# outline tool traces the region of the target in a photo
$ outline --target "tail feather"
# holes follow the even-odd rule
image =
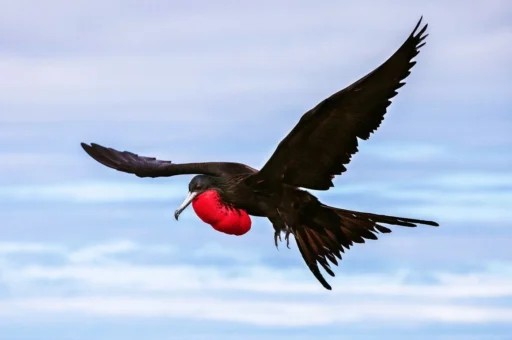
[[[335,276],[330,266],[329,262],[337,266],[338,262],[335,258],[342,259],[341,255],[355,243],[365,243],[366,239],[378,240],[377,233],[390,233],[392,230],[380,224],[395,225],[409,227],[415,227],[420,224],[434,226],[440,226],[436,222],[424,220],[383,215],[360,212],[336,208],[321,204],[315,204],[304,209],[302,216],[302,225],[292,228],[299,251],[309,268],[320,283],[328,290],[332,289],[320,272],[318,265],[319,263],[330,276]]]
[[[334,277],[335,275],[327,261],[326,257],[329,252],[328,251],[316,237],[316,233],[311,231],[311,229],[305,227],[299,229],[295,237],[297,242],[298,249],[309,268],[313,274],[317,279],[326,289],[330,290],[332,289],[319,270],[317,263],[318,262],[328,274]],[[305,240],[305,242],[299,241],[300,240]]]
[[[417,224],[420,224],[434,226],[439,226],[439,224],[433,221],[424,220],[399,217],[384,215],[368,213],[360,212],[337,208],[330,207],[323,204],[324,207],[334,210],[339,216],[343,217],[366,221],[370,221],[378,223],[383,223],[387,224],[404,226],[409,227],[417,227]]]

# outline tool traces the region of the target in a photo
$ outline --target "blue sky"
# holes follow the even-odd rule
[[[511,74],[512,4],[508,1],[417,1],[311,2],[305,1],[209,2],[54,0],[44,1],[0,1],[0,234],[0,339],[295,339],[434,339],[494,340],[509,339],[512,332],[512,199]],[[259,169],[302,114],[329,95],[355,81],[387,59],[410,33],[422,14],[431,32],[405,87],[400,90],[378,132],[366,141],[332,191],[315,193],[327,204],[358,210],[439,221],[441,228],[393,229],[393,233],[350,249],[336,270],[332,292],[324,290],[308,270],[296,248],[275,250],[271,223],[254,217],[252,230],[241,238],[224,235],[203,224],[189,208],[176,223],[172,215],[187,193],[188,176],[165,179],[142,179],[108,169],[89,158],[80,147],[80,142],[91,142],[178,162],[213,160],[241,161]]]

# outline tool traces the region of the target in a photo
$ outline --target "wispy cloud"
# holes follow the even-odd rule
[[[137,253],[147,251],[131,240],[100,245],[92,245],[78,250],[70,249],[65,254],[69,262],[58,265],[47,265],[13,262],[1,267],[1,283],[12,292],[0,299],[1,312],[7,318],[16,318],[22,315],[35,317],[42,313],[57,319],[64,313],[85,314],[98,317],[119,317],[142,318],[149,317],[236,321],[255,325],[298,326],[342,323],[359,323],[370,317],[377,322],[392,322],[413,321],[419,323],[441,322],[447,323],[512,322],[512,308],[478,306],[477,299],[512,298],[512,270],[508,265],[490,266],[484,271],[467,273],[431,272],[429,283],[410,282],[411,270],[403,270],[385,274],[345,275],[333,292],[324,291],[309,275],[305,268],[268,268],[255,263],[250,265],[222,267],[214,266],[193,266],[176,264],[141,266],[126,260],[110,261],[111,256],[122,253]],[[32,298],[23,297],[15,290],[18,285],[31,290]],[[59,291],[45,291],[47,284],[62,287]],[[30,249],[31,245],[18,245],[19,249]],[[302,296],[302,302],[294,301],[298,295]],[[59,292],[73,292],[62,296]]]
[[[311,280],[305,268],[284,269],[273,269],[255,265],[229,268],[225,271],[215,266],[190,266],[186,265],[144,266],[131,265],[126,263],[111,265],[105,263],[100,265],[70,265],[54,268],[47,266],[29,266],[19,269],[13,276],[15,281],[24,280],[38,282],[67,280],[88,286],[93,291],[113,289],[137,295],[148,293],[193,293],[206,294],[214,292],[245,292],[293,295],[298,293],[323,295],[324,291],[316,281]],[[431,283],[416,284],[408,283],[408,277],[415,273],[406,271],[389,274],[367,275],[346,275],[333,292],[327,293],[332,297],[358,300],[364,296],[370,301],[384,299],[391,297],[427,299],[503,298],[512,296],[512,278],[509,267],[504,273],[494,273],[490,271],[466,274],[434,273],[430,274]]]
[[[378,199],[385,199],[389,208],[396,206],[397,214],[405,209],[400,207],[403,202],[407,202],[407,213],[434,216],[445,221],[499,221],[511,219],[509,204],[512,200],[512,177],[503,173],[464,172],[450,174],[432,175],[427,178],[386,180],[340,185],[328,192],[317,193],[322,199],[330,204],[336,204],[343,201],[347,195],[360,195]],[[0,187],[0,199],[11,201],[46,202],[88,203],[169,202],[182,199],[187,191],[185,184],[157,182],[132,181],[124,183],[120,182],[92,182],[23,186],[8,186]]]
[[[46,253],[51,253],[62,254],[65,252],[65,248],[60,246],[47,244],[35,243],[9,242],[2,242],[0,245],[0,255],[15,254],[24,254],[29,253],[33,254]]]
[[[11,319],[22,316],[36,316],[41,313],[86,315],[99,317],[158,318],[181,318],[199,320],[211,320],[237,322],[248,324],[264,326],[298,327],[363,322],[371,318],[374,323],[391,323],[396,324],[405,322],[426,323],[459,323],[463,324],[486,323],[509,323],[512,319],[512,309],[495,307],[454,306],[449,304],[421,303],[376,303],[372,302],[352,304],[348,303],[333,305],[314,303],[285,303],[223,299],[165,298],[136,298],[89,297],[64,299],[51,298],[39,299],[23,299],[0,303],[1,309],[0,313]]]
[[[120,263],[120,260],[113,259],[112,256],[119,255],[130,255],[135,252],[141,254],[155,255],[157,254],[172,255],[175,251],[172,246],[164,245],[153,245],[144,247],[131,241],[124,240],[124,241],[113,242],[104,244],[99,244],[91,246],[88,246],[68,254],[67,258],[69,262],[77,264],[105,263],[112,264]]]
[[[373,8],[386,7],[389,15],[385,16],[367,13],[365,6],[351,4],[348,8],[335,3],[311,7],[304,2],[286,22],[281,18],[290,10],[289,6],[275,6],[271,12],[265,6],[256,6],[251,10],[245,6],[236,6],[237,15],[221,7],[216,17],[210,12],[198,13],[191,8],[178,9],[180,16],[176,16],[175,8],[167,8],[160,17],[149,16],[130,6],[117,16],[117,25],[98,25],[95,31],[75,29],[70,35],[69,29],[57,30],[56,25],[70,26],[68,21],[48,18],[27,21],[28,28],[6,20],[6,28],[27,39],[24,33],[30,26],[40,32],[29,37],[40,43],[49,43],[48,39],[60,39],[58,46],[69,46],[69,51],[58,49],[59,53],[53,56],[28,56],[14,50],[0,58],[0,70],[5,76],[0,84],[2,91],[0,102],[19,105],[53,106],[53,110],[45,110],[44,121],[78,119],[152,120],[179,121],[185,117],[209,119],[206,113],[220,105],[211,105],[216,98],[221,104],[229,99],[278,94],[282,104],[283,96],[290,95],[305,109],[314,105],[326,96],[373,69],[389,56],[405,38],[421,14],[429,18],[436,39],[421,56],[427,70],[415,70],[415,82],[422,78],[422,88],[406,89],[410,96],[419,93],[443,97],[456,91],[461,94],[476,90],[473,83],[460,80],[471,70],[471,77],[483,80],[492,72],[494,81],[479,91],[507,91],[506,87],[494,85],[512,52],[503,42],[509,38],[508,31],[490,30],[474,35],[475,22],[481,23],[503,11],[498,2],[492,7],[486,2],[478,2],[478,10],[473,13],[457,11],[460,15],[456,21],[440,13],[456,11],[457,4],[444,4],[445,10],[416,4],[404,7],[402,3],[390,1],[383,4],[372,2]],[[90,103],[115,105],[142,101],[167,102],[172,111],[151,110],[143,113],[101,109],[85,112],[54,109],[67,103],[77,105]],[[95,16],[94,3],[76,11],[58,1],[53,3],[54,14],[79,18]],[[41,115],[26,110],[20,114],[3,116],[4,121],[42,121]],[[382,27],[388,27],[389,34],[379,33],[380,38],[368,44],[361,44]],[[76,41],[88,45],[87,53],[76,54]],[[31,12],[14,6],[11,10],[28,19]],[[239,117],[238,110],[223,113],[233,119]],[[211,104],[194,108],[198,101]],[[34,41],[21,40],[19,44],[34,44]],[[269,114],[261,109],[260,116]],[[215,46],[207,42],[216,40]]]
[[[112,182],[93,182],[89,183],[77,183],[34,186],[5,187],[0,190],[0,197],[11,200],[36,201],[59,201],[83,203],[103,203],[143,201],[167,201],[183,197],[185,193],[183,188],[175,185],[163,185],[140,183],[129,183],[123,184]]]

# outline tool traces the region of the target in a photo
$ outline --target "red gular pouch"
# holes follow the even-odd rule
[[[193,209],[198,217],[204,222],[211,225],[216,230],[231,235],[241,236],[247,233],[251,228],[251,220],[246,211],[229,207],[223,203],[217,191],[213,190],[207,190],[196,197],[192,202]]]

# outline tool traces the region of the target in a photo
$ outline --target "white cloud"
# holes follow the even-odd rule
[[[83,203],[103,203],[124,202],[157,201],[166,201],[183,198],[186,193],[186,188],[162,183],[159,185],[154,183],[150,184],[141,182],[139,183],[129,183],[123,184],[112,182],[90,182],[71,184],[38,185],[30,186],[20,186],[12,187],[6,186],[0,189],[0,197],[6,199],[26,201],[61,201]]]
[[[62,254],[65,252],[65,248],[55,245],[40,243],[11,242],[0,242],[0,255],[27,253],[37,254],[42,253],[47,253]]]
[[[79,264],[102,263],[115,264],[120,262],[117,260],[112,260],[111,257],[115,255],[139,253],[156,254],[164,254],[168,255],[173,253],[174,249],[169,246],[152,245],[147,247],[143,247],[131,241],[124,240],[114,242],[106,243],[89,246],[81,248],[68,254],[67,258],[69,262]]]
[[[478,266],[481,262],[494,261],[501,261],[509,264],[512,260],[512,252],[508,246],[509,233],[507,227],[499,224],[496,228],[488,221],[484,224],[477,220],[473,228],[464,223],[454,224],[442,219],[440,228],[427,230],[423,233],[417,230],[404,230],[395,228],[389,237],[384,236],[364,249],[353,249],[357,254],[350,254],[362,261],[369,257],[377,259],[387,259],[388,263],[398,264],[411,263],[417,268],[451,268],[460,267],[464,268]],[[502,275],[509,275],[503,268]]]
[[[414,205],[408,206],[407,211],[408,215],[422,216],[434,219],[443,226],[455,222],[462,222],[479,223],[489,228],[491,224],[501,228],[506,228],[509,230],[512,213],[509,208],[510,206],[508,198],[506,202],[501,202],[499,206],[493,206],[487,203],[480,205],[476,203],[472,204],[450,203],[448,206],[446,203],[431,203]],[[400,212],[400,208],[398,206],[394,211],[390,211],[391,214]]]
[[[0,191],[8,185],[12,185],[16,183],[22,186],[27,186],[34,183],[42,183],[49,182],[58,183],[64,180],[74,180],[82,174],[88,172],[86,168],[80,164],[90,160],[83,158],[83,155],[79,155],[62,152],[35,152],[33,147],[28,151],[13,151],[21,144],[32,138],[41,139],[35,136],[27,136],[19,135],[12,138],[15,133],[4,135],[4,131],[10,129],[6,128],[0,130],[0,148],[7,152],[0,152]],[[79,141],[75,141],[75,145],[79,146]]]
[[[447,186],[457,189],[495,189],[512,188],[512,175],[508,172],[485,173],[481,172],[463,172],[465,173],[449,174],[445,174],[434,180],[427,181],[427,185],[436,185],[440,187]]]
[[[22,299],[5,302],[0,302],[0,314],[4,314],[4,318],[27,317],[45,313],[46,317],[50,314],[56,315],[73,313],[98,317],[159,318],[184,318],[196,320],[209,320],[226,321],[265,326],[297,327],[362,322],[371,319],[373,323],[395,323],[414,322],[418,324],[433,323],[460,323],[464,324],[485,323],[507,323],[512,321],[512,308],[459,306],[439,303],[376,303],[368,301],[364,303],[349,303],[337,304],[321,303],[258,301],[227,298],[218,299],[198,298],[135,298],[92,296],[85,298],[62,298]]]
[[[419,323],[441,322],[448,323],[512,322],[512,309],[479,304],[486,299],[512,297],[512,269],[505,264],[490,266],[486,270],[464,274],[441,272],[426,273],[433,277],[434,283],[411,283],[408,277],[419,270],[403,270],[386,274],[341,274],[333,280],[334,291],[327,292],[317,283],[304,266],[299,268],[267,268],[255,263],[229,266],[168,264],[164,265],[136,265],[128,259],[112,262],[109,257],[122,253],[134,255],[159,246],[153,245],[147,247],[128,241],[119,241],[101,245],[92,245],[76,250],[67,250],[68,264],[48,265],[37,263],[5,263],[0,271],[0,282],[10,293],[0,299],[0,313],[7,319],[40,315],[57,320],[64,314],[88,315],[99,317],[125,317],[136,318],[155,317],[237,321],[250,324],[272,326],[296,326],[361,322],[370,318],[376,322],[394,322],[413,321]],[[55,287],[49,292],[45,287]]]
[[[0,242],[0,255],[14,256],[24,254],[55,254],[60,256],[71,263],[82,264],[88,264],[97,262],[104,263],[111,260],[111,257],[122,254],[144,253],[153,254],[170,254],[173,250],[170,246],[154,245],[143,247],[129,240],[118,240],[112,242],[97,244],[86,246],[76,249],[71,249],[62,245],[42,243],[26,242]]]
[[[99,292],[111,289],[137,295],[154,293],[181,294],[194,294],[228,292],[268,293],[292,296],[296,294],[319,294],[323,296],[324,290],[316,281],[312,280],[305,268],[283,269],[271,269],[255,265],[234,267],[225,272],[218,266],[163,265],[159,266],[151,265],[141,266],[118,263],[114,265],[104,264],[98,265],[70,265],[58,267],[40,266],[27,266],[9,275],[14,281],[37,282],[46,281],[50,282],[69,281],[78,283],[93,291]],[[439,300],[450,299],[499,298],[512,297],[512,276],[506,273],[501,275],[490,272],[465,274],[433,273],[436,284],[412,284],[406,282],[411,272],[404,271],[393,274],[346,275],[336,283],[333,291],[328,294],[334,298],[352,299],[365,297],[377,300],[391,297]]]
[[[404,215],[404,214],[428,217],[446,222],[451,221],[460,221],[500,222],[512,219],[509,206],[512,201],[512,178],[504,173],[468,172],[445,173],[419,178],[364,182],[360,184],[339,184],[328,192],[319,192],[315,193],[320,199],[328,204],[346,206],[345,197],[352,195],[364,195],[374,198],[386,199],[386,214]],[[183,199],[186,188],[185,183],[166,182],[162,180],[146,181],[138,179],[131,182],[107,182],[103,181],[24,186],[0,186],[0,199],[23,202],[62,202],[82,204],[88,203],[168,202]],[[350,207],[367,211],[371,207]],[[409,201],[405,211],[402,205],[404,201]]]
[[[505,203],[512,198],[512,192],[506,189],[512,185],[512,177],[504,173],[482,172],[458,172],[446,173],[432,174],[426,177],[405,180],[401,179],[367,182],[359,184],[344,183],[326,192],[321,192],[316,194],[327,197],[338,197],[342,194],[369,194],[394,199],[401,199],[413,198],[432,202],[441,200],[445,203],[451,202],[455,203],[462,202],[474,203],[481,202],[485,199],[494,204]],[[7,199],[32,200],[70,200],[78,202],[98,202],[165,201],[182,198],[184,189],[181,185],[169,183],[163,179],[158,179],[149,181],[140,179],[128,182],[99,181],[23,186],[10,186],[6,185],[0,188],[0,197]],[[496,193],[495,189],[502,189]]]
[[[54,39],[57,53],[38,57],[28,53],[8,53],[0,58],[0,71],[4,76],[0,82],[0,102],[20,106],[33,105],[45,111],[44,117],[29,110],[2,118],[7,121],[39,121],[79,119],[152,120],[179,121],[186,118],[213,123],[211,112],[227,101],[244,101],[251,97],[261,108],[271,94],[284,102],[283,96],[293,95],[293,101],[305,109],[310,108],[326,96],[356,80],[385,60],[404,40],[422,13],[430,24],[433,35],[421,57],[422,68],[415,69],[415,86],[407,90],[409,96],[420,93],[429,97],[433,94],[439,99],[449,93],[450,99],[454,94],[467,95],[466,89],[474,90],[476,85],[492,76],[493,80],[484,89],[478,86],[480,96],[483,91],[508,91],[501,70],[509,59],[512,51],[504,42],[509,38],[507,31],[482,30],[492,19],[508,9],[508,3],[500,1],[479,1],[474,4],[479,10],[465,12],[465,2],[436,2],[436,6],[417,3],[405,6],[400,1],[372,2],[362,5],[333,2],[318,6],[311,6],[305,2],[291,6],[275,3],[250,7],[224,3],[205,12],[199,12],[194,8],[167,8],[155,16],[123,4],[113,3],[101,10],[117,14],[104,17],[98,17],[98,2],[70,5],[52,1],[47,16],[41,16],[19,5],[10,5],[4,22],[5,30],[21,36],[20,43],[50,45]],[[142,101],[165,102],[170,111],[131,112],[91,108],[87,113],[55,108],[63,105],[96,103],[119,105]],[[73,16],[79,22],[87,17],[99,24],[94,30],[81,30],[73,25]],[[223,112],[223,118],[247,120],[249,115],[236,112]],[[8,19],[12,16],[26,18],[26,25]],[[73,49],[75,41],[80,41],[81,49]],[[457,20],[447,13],[458,12]],[[261,109],[258,118],[269,114]],[[371,6],[375,12],[369,13],[366,6]],[[381,16],[379,8],[388,14]],[[61,46],[71,46],[69,52]],[[471,80],[466,77],[471,69]],[[221,104],[211,105],[217,99]]]
[[[193,254],[194,257],[198,259],[209,259],[213,258],[218,259],[235,259],[239,263],[256,263],[261,259],[257,254],[248,252],[244,252],[243,256],[240,256],[240,248],[227,248],[215,243],[206,243],[200,248],[196,250]]]
[[[371,155],[377,158],[381,158],[386,160],[404,162],[423,162],[435,160],[449,156],[449,151],[439,145],[423,143],[425,144],[418,143],[416,144],[405,144],[396,142],[394,143],[384,143],[386,142],[376,145],[372,145],[365,148],[364,153],[368,155]]]

